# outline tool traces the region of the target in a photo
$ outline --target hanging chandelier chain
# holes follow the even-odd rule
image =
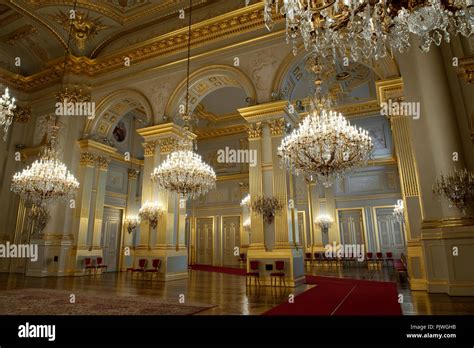
[[[189,0],[189,14],[188,35],[187,56],[187,63],[186,94],[186,115],[188,115],[189,111],[189,86],[190,66],[190,61],[191,41],[191,35],[192,15],[192,0]]]

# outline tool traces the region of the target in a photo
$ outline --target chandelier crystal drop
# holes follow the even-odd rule
[[[210,190],[215,188],[216,176],[215,172],[209,165],[202,161],[201,156],[192,151],[192,143],[187,141],[187,145],[169,154],[165,161],[159,167],[155,168],[151,176],[151,180],[161,189],[173,192],[178,193],[181,198],[190,198],[194,199],[205,194]]]
[[[15,174],[12,179],[11,190],[26,200],[40,206],[60,200],[65,200],[71,198],[79,187],[79,183],[74,176],[70,173],[65,164],[60,161],[57,157],[57,153],[51,146],[47,146],[43,151],[40,158],[34,162],[24,170]]]
[[[277,153],[289,170],[293,170],[296,175],[303,174],[308,178],[319,181],[326,187],[330,187],[333,181],[347,174],[355,168],[365,165],[372,155],[373,151],[373,146],[371,138],[366,130],[350,125],[349,121],[339,113],[321,108],[317,109],[313,105],[313,110],[302,122],[299,127],[286,136],[278,148]]]
[[[13,120],[14,115],[12,111],[16,108],[15,99],[10,97],[9,90],[10,89],[6,88],[3,95],[0,98],[0,125],[3,129],[4,135],[3,140],[6,141],[9,128]]]
[[[409,37],[412,33],[420,39],[420,50],[428,52],[432,43],[439,45],[443,39],[449,43],[451,35],[460,34],[467,37],[474,32],[474,6],[471,0],[410,0],[406,1],[380,0],[369,1],[365,0],[264,0],[264,21],[267,29],[272,30],[274,23],[274,16],[284,15],[286,22],[286,34],[287,42],[293,43],[293,51],[296,55],[299,39],[303,42],[305,49],[314,53],[319,56],[344,57],[348,56],[355,61],[363,59],[382,58],[388,54],[390,49],[396,50],[402,53],[409,48]]]

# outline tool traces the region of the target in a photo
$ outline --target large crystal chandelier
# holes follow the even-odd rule
[[[456,169],[452,172],[448,174],[440,174],[433,185],[433,193],[442,197],[443,197],[449,201],[449,207],[453,206],[460,210],[464,215],[467,209],[474,201],[474,173],[464,168],[460,170]]]
[[[311,104],[311,111],[303,120],[300,125],[284,138],[277,150],[277,154],[288,169],[294,171],[296,175],[303,174],[308,181],[318,180],[326,187],[330,187],[333,181],[346,175],[355,168],[366,164],[373,152],[373,146],[371,138],[366,130],[352,126],[342,114],[329,109],[330,101],[322,97],[322,76],[326,75],[321,65],[316,60],[312,69],[315,74],[315,82],[316,92]]]
[[[192,151],[192,142],[186,140],[181,147],[169,154],[165,161],[159,167],[155,168],[151,176],[152,182],[156,183],[159,188],[178,193],[181,198],[190,198],[194,199],[205,194],[210,190],[215,188],[216,176],[214,170],[207,164],[202,161],[201,156]]]
[[[443,38],[449,43],[451,35],[459,35],[470,36],[474,30],[474,7],[471,0],[407,0],[401,1],[387,0],[265,0],[264,19],[266,27],[271,30],[274,23],[273,14],[285,16],[287,42],[292,42],[295,55],[298,41],[302,40],[306,50],[313,52],[319,56],[348,57],[355,61],[372,58],[378,59],[387,55],[389,48],[402,52],[406,51],[409,47],[409,34],[415,34],[420,40],[420,47],[424,52],[429,51],[432,42],[439,46]]]
[[[215,188],[216,176],[214,170],[207,164],[203,162],[201,156],[193,151],[193,143],[189,134],[191,127],[192,115],[189,109],[189,78],[190,58],[191,36],[191,24],[192,0],[190,0],[190,6],[188,34],[187,80],[186,95],[186,107],[183,118],[186,139],[181,142],[174,151],[170,153],[166,159],[159,167],[155,168],[151,176],[152,182],[156,183],[159,188],[172,192],[178,193],[181,199],[189,198],[194,199],[205,194],[210,190]]]
[[[61,200],[69,199],[79,187],[79,183],[74,176],[70,173],[65,164],[58,159],[58,153],[56,147],[56,135],[59,128],[55,123],[53,129],[50,143],[44,147],[39,159],[35,161],[29,166],[21,171],[13,175],[11,186],[11,190],[22,197],[28,202],[31,202],[39,206]]]
[[[15,97],[11,98],[9,94],[9,90],[10,89],[6,88],[3,95],[0,98],[0,125],[3,129],[4,135],[3,140],[6,141],[8,130],[13,120],[13,111],[16,107],[15,102]]]

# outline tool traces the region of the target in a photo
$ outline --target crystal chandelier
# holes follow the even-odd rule
[[[161,189],[177,193],[181,199],[196,198],[207,193],[211,189],[215,188],[216,175],[213,169],[207,164],[203,162],[201,156],[193,151],[193,143],[189,134],[191,127],[192,115],[189,109],[189,84],[190,62],[191,32],[191,22],[192,0],[190,0],[190,6],[188,34],[188,46],[186,92],[186,106],[183,118],[186,137],[176,149],[168,155],[166,159],[159,167],[155,168],[151,176],[151,180]]]
[[[185,142],[182,148],[170,153],[164,162],[159,167],[155,168],[151,176],[152,182],[156,183],[158,188],[178,193],[181,198],[190,198],[194,199],[205,194],[210,190],[215,188],[216,175],[213,169],[207,164],[202,161],[201,156],[193,152],[191,142]]]
[[[401,223],[405,222],[404,221],[404,205],[403,200],[399,200],[398,199],[397,204],[394,208],[393,213],[395,220]]]
[[[58,159],[58,153],[56,149],[56,136],[59,126],[54,124],[50,143],[44,147],[39,159],[35,161],[23,171],[14,174],[11,185],[11,190],[26,200],[40,206],[60,200],[66,200],[73,196],[75,191],[79,188],[79,184],[74,175],[70,173],[65,164]]]
[[[454,171],[446,175],[441,174],[434,183],[433,188],[433,192],[437,195],[444,197],[450,202],[449,207],[453,206],[461,210],[465,215],[466,209],[474,200],[474,173],[464,169],[460,170],[454,169]]]
[[[251,208],[254,213],[263,217],[264,221],[270,224],[273,222],[275,215],[283,209],[283,205],[281,201],[276,197],[272,197],[260,196],[255,199],[251,204]]]
[[[9,88],[6,88],[3,95],[0,98],[0,126],[3,127],[4,135],[3,140],[6,141],[8,130],[13,120],[13,111],[16,107],[15,102],[15,98],[10,98],[9,92]]]
[[[306,50],[313,52],[319,56],[345,57],[349,57],[355,61],[372,58],[378,59],[386,56],[390,49],[396,50],[402,53],[409,48],[409,34],[415,34],[420,40],[420,48],[425,52],[429,51],[431,44],[440,45],[442,39],[449,43],[451,35],[460,34],[467,37],[474,32],[474,7],[471,0],[407,0],[403,1],[381,0],[264,0],[264,21],[267,28],[272,31],[274,23],[273,15],[283,15],[286,19],[286,39],[293,44],[293,51],[296,55],[297,42],[301,39]]]
[[[130,233],[132,232],[139,226],[140,222],[140,217],[136,215],[129,215],[125,218],[124,223],[124,224],[127,229],[128,233]]]
[[[250,194],[247,194],[241,201],[240,206],[244,207],[246,206],[250,206],[251,198]]]
[[[158,219],[162,216],[164,210],[163,209],[161,205],[156,201],[151,202],[147,201],[145,203],[140,209],[138,214],[141,219],[148,220],[150,225],[152,228],[156,228],[158,223]]]
[[[277,153],[289,170],[293,170],[296,175],[303,174],[308,178],[321,181],[325,187],[330,187],[335,179],[339,179],[355,168],[366,164],[373,152],[373,146],[372,141],[366,130],[352,126],[340,113],[322,108],[321,103],[317,108],[313,102],[312,111],[304,119],[298,128],[285,137],[278,148]]]

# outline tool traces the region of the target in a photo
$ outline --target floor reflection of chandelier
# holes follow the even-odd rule
[[[59,127],[53,126],[56,128],[52,137],[51,143],[44,148],[40,157],[24,170],[15,174],[12,179],[11,190],[26,200],[41,206],[46,203],[50,203],[62,199],[67,199],[73,196],[74,192],[78,189],[79,183],[74,176],[70,173],[65,164],[60,161],[57,157],[57,152],[55,148],[55,135]]]
[[[8,130],[13,120],[13,111],[16,107],[15,102],[15,98],[10,97],[8,88],[6,88],[4,94],[0,98],[0,126],[3,127],[4,135],[3,139],[6,141]]]
[[[265,5],[264,16],[265,24],[270,31],[273,26],[273,13],[279,13],[285,16],[286,22],[287,41],[293,43],[293,50],[296,55],[297,41],[301,38],[306,49],[320,56],[339,54],[339,57],[345,57],[350,53],[350,58],[356,61],[362,58],[382,58],[388,53],[387,47],[402,52],[409,48],[409,37],[412,33],[419,38],[421,43],[420,48],[425,52],[429,50],[432,43],[439,45],[443,39],[448,42],[451,35],[459,34],[468,36],[474,32],[474,7],[471,0],[430,0],[412,1],[376,0],[372,1],[362,0],[264,0]]]
[[[289,170],[293,170],[297,175],[302,174],[311,179],[321,181],[325,187],[329,187],[335,179],[342,177],[356,167],[366,164],[372,153],[373,149],[372,141],[367,131],[354,127],[339,113],[312,106],[313,110],[302,122],[298,128],[284,138],[278,149],[278,154]]]
[[[202,161],[201,156],[192,151],[192,142],[186,140],[183,146],[169,154],[165,161],[158,167],[154,170],[151,176],[151,180],[157,184],[159,188],[178,193],[180,197],[193,199],[205,194],[210,190],[215,188],[216,176],[214,170],[207,164]]]

